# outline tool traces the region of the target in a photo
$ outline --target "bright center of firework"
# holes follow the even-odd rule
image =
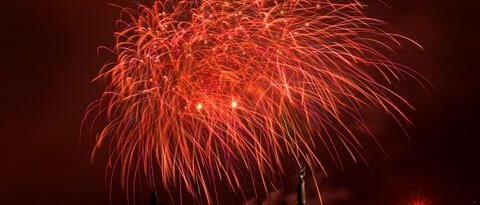
[[[202,108],[202,104],[200,103],[198,103],[196,107],[197,110],[201,110]]]
[[[232,105],[231,103],[232,108],[236,108],[237,106],[237,101],[232,101]]]

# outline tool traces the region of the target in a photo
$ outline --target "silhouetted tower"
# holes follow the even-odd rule
[[[298,172],[298,180],[297,195],[297,199],[298,205],[306,205],[306,195],[305,186],[305,182],[304,178],[306,173],[306,168],[304,164],[302,164]]]

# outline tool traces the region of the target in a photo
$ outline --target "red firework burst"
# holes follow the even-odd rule
[[[361,144],[348,124],[358,124],[368,130],[359,111],[367,107],[377,107],[398,121],[410,122],[394,102],[410,105],[387,87],[389,83],[413,72],[389,60],[382,52],[406,38],[382,30],[384,22],[366,17],[362,11],[363,5],[357,1],[315,0],[199,0],[195,1],[177,0],[154,1],[153,7],[139,6],[138,10],[124,9],[128,17],[119,21],[120,29],[116,34],[116,44],[114,50],[118,61],[104,68],[98,78],[105,78],[110,84],[100,99],[92,104],[88,112],[98,109],[108,117],[109,123],[98,136],[96,150],[107,141],[111,147],[111,165],[120,169],[125,182],[129,182],[129,176],[143,173],[149,183],[155,184],[155,178],[162,182],[164,187],[181,186],[194,196],[203,195],[209,204],[213,203],[212,198],[214,182],[221,180],[234,191],[242,191],[240,181],[250,179],[252,188],[260,186],[267,191],[275,186],[275,177],[283,173],[284,155],[300,164],[304,162],[311,171],[325,170],[318,155],[320,150],[327,150],[334,159],[340,160],[342,150],[356,161],[360,156]],[[247,177],[238,170],[248,171]],[[253,176],[258,176],[261,180],[257,182]]]

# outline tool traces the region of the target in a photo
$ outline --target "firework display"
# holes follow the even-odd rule
[[[389,84],[406,76],[416,77],[414,72],[388,59],[385,53],[403,41],[414,42],[404,37],[384,31],[385,22],[364,16],[362,3],[354,0],[177,0],[162,0],[147,6],[140,5],[137,9],[123,9],[124,18],[119,21],[114,52],[117,57],[116,62],[105,66],[98,77],[110,83],[102,96],[90,106],[88,112],[107,116],[108,123],[99,134],[94,152],[106,146],[110,152],[110,168],[119,170],[125,187],[133,186],[141,177],[152,186],[159,183],[166,189],[174,187],[206,200],[210,204],[218,204],[216,197],[217,189],[228,188],[243,195],[244,182],[248,181],[248,188],[258,192],[267,192],[278,187],[278,177],[285,173],[285,163],[289,160],[305,165],[310,172],[325,171],[320,152],[326,152],[328,157],[339,163],[346,157],[356,161],[361,160],[362,141],[352,126],[360,127],[366,135],[371,135],[361,113],[365,109],[379,109],[401,124],[410,122],[400,107],[411,107],[405,100],[390,89]]]

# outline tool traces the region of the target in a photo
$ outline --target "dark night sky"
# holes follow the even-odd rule
[[[2,2],[0,15],[2,20],[1,33],[1,67],[0,82],[2,90],[0,112],[1,145],[0,152],[0,204],[109,204],[104,178],[104,161],[90,162],[91,141],[85,136],[80,141],[79,128],[86,106],[101,93],[101,84],[89,82],[97,73],[99,68],[110,56],[103,54],[97,55],[97,46],[113,46],[114,24],[119,15],[119,10],[107,5],[111,3],[126,6],[133,6],[132,0],[46,0],[40,1],[11,0]],[[394,59],[420,72],[432,81],[438,93],[432,89],[430,95],[412,82],[400,83],[398,91],[411,101],[416,108],[410,115],[416,125],[408,128],[411,142],[396,128],[381,124],[377,130],[389,154],[388,158],[373,151],[366,154],[371,163],[371,171],[363,165],[350,166],[343,172],[339,172],[325,182],[348,190],[349,196],[346,202],[331,204],[387,205],[406,204],[411,197],[420,196],[427,198],[435,204],[473,204],[480,199],[480,138],[478,120],[480,112],[479,89],[479,23],[480,17],[476,1],[422,0],[385,0],[391,9],[371,0],[368,15],[386,20],[395,32],[411,37],[423,45],[425,49],[421,50],[408,45],[399,49]],[[125,204],[115,191],[113,204]]]

